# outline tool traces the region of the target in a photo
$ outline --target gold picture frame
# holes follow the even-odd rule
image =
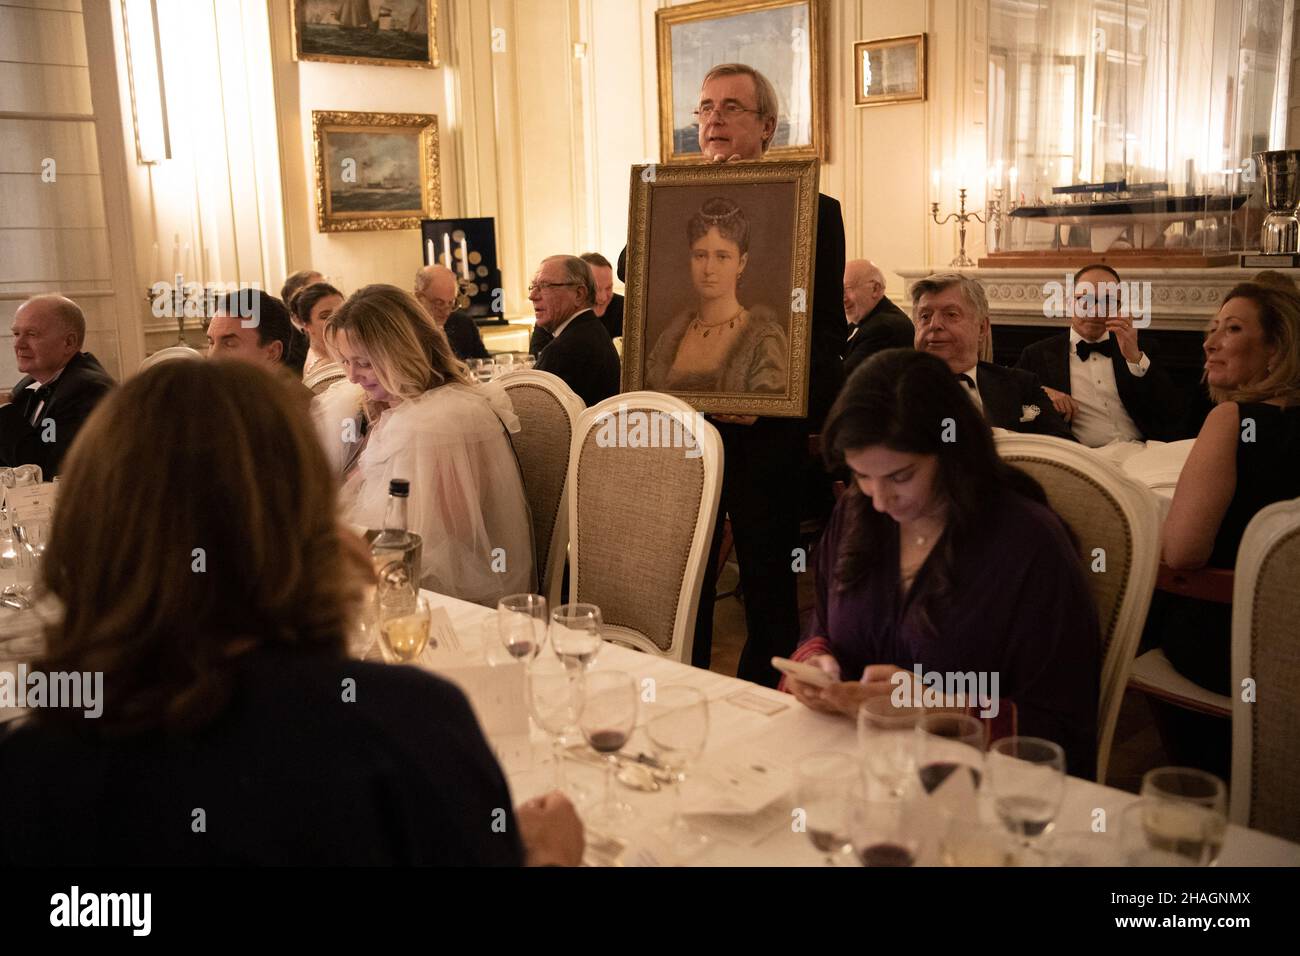
[[[375,12],[370,0],[291,0],[290,18],[293,56],[295,60],[388,66],[401,66],[430,69],[440,66],[436,32],[438,0],[388,0],[391,6],[381,6]]]
[[[432,114],[312,111],[316,190],[317,225],[319,232],[419,229],[421,220],[441,216],[441,206],[437,117]]]
[[[855,106],[875,106],[924,101],[927,96],[927,33],[855,42],[854,49],[855,77]],[[869,88],[874,83],[882,92],[874,92]]]
[[[812,295],[817,227],[819,161],[802,160],[636,166],[631,176],[622,373],[623,391],[650,389],[678,396],[702,413],[795,417],[807,416]],[[716,323],[706,312],[728,313],[738,304],[740,310]]]
[[[745,61],[770,79],[776,88],[780,107],[777,132],[766,156],[774,160],[829,158],[825,68],[823,55],[825,27],[823,0],[706,0],[656,10],[660,150],[662,163],[700,161],[696,129],[691,118],[700,85],[709,68],[728,59],[709,52],[735,46],[739,37],[750,36]],[[799,84],[780,80],[797,72],[804,74]]]

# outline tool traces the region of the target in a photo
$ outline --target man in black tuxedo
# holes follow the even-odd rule
[[[16,311],[12,329],[18,369],[25,374],[11,391],[0,394],[0,464],[9,467],[26,464],[39,465],[46,481],[57,475],[64,457],[76,435],[97,404],[116,383],[92,354],[80,351],[85,339],[85,318],[77,304],[59,295],[42,295],[28,299]]]
[[[1033,374],[1022,370],[1006,368],[978,360],[979,344],[989,333],[989,313],[986,295],[977,280],[958,273],[933,274],[914,284],[911,291],[916,329],[915,348],[935,355],[945,361],[992,426],[1023,433],[1048,435],[1073,440],[1072,434]]]
[[[1120,296],[1108,294],[1122,289],[1120,276],[1108,266],[1100,265],[1083,267],[1074,277],[1075,296],[1070,305],[1071,329],[1025,347],[1016,367],[1037,375],[1058,412],[1070,425],[1075,439],[1094,449],[1116,442],[1156,440],[1169,441],[1184,437],[1179,433],[1183,412],[1181,395],[1163,368],[1149,357],[1150,344],[1138,334]]]
[[[624,297],[613,292],[613,267],[601,253],[591,252],[579,256],[590,266],[596,286],[593,310],[604,326],[612,339],[621,337],[623,333]]]
[[[435,264],[418,269],[415,279],[414,295],[432,319],[444,332],[456,356],[463,361],[473,358],[483,359],[490,357],[473,318],[466,312],[454,309],[459,293],[458,282],[453,272],[444,265]]]
[[[620,361],[610,337],[591,307],[595,294],[595,284],[588,264],[576,256],[551,256],[543,261],[529,287],[529,299],[534,308],[537,326],[549,333],[551,339],[539,350],[535,368],[559,376],[590,407],[620,391]]]
[[[846,265],[843,282],[843,303],[849,331],[843,354],[844,373],[846,378],[862,362],[877,352],[891,348],[911,348],[914,340],[914,328],[910,317],[885,295],[885,279],[881,270],[868,259],[852,260]]]

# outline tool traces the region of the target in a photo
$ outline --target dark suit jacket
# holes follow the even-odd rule
[[[541,352],[554,338],[548,330],[535,325],[530,338],[529,349],[529,353],[534,356],[538,356]]]
[[[990,425],[1021,433],[1046,435],[1074,440],[1070,427],[1056,410],[1034,373],[1008,368],[985,362],[978,362],[976,378],[978,390],[984,406],[985,417]],[[1024,406],[1038,406],[1039,414],[1031,421],[1021,421]]]
[[[843,356],[844,376],[848,377],[858,365],[877,352],[892,348],[913,348],[915,336],[915,329],[909,316],[886,296],[882,297],[874,308],[855,326],[850,329]]]
[[[40,399],[26,387],[33,382],[32,376],[25,376],[13,387],[13,403],[0,407],[0,465],[11,467],[23,464],[40,465],[45,480],[50,480],[58,473],[64,456],[90,413],[115,383],[93,355],[83,352],[72,358],[55,381],[48,386],[49,391],[35,427],[29,423]]]
[[[467,312],[456,310],[449,315],[443,329],[456,356],[463,361],[472,358],[489,358],[490,354],[486,348],[473,318]]]
[[[602,316],[599,317],[606,330],[612,339],[623,336],[624,299],[622,295],[615,293]]]
[[[1165,371],[1155,361],[1151,343],[1139,333],[1139,347],[1151,360],[1151,365],[1142,377],[1132,375],[1112,332],[1109,336],[1114,353],[1111,358],[1119,394],[1125,409],[1146,440],[1171,441],[1181,437],[1181,423],[1184,412],[1180,393]],[[1071,390],[1070,359],[1070,335],[1068,331],[1030,344],[1022,352],[1016,367],[1035,374],[1043,385],[1068,394]]]
[[[576,315],[560,334],[543,347],[538,355],[535,368],[559,376],[590,407],[620,391],[620,364],[618,355],[608,334],[593,310],[586,309]]]

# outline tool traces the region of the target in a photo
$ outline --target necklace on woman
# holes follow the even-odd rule
[[[692,324],[692,328],[698,330],[703,329],[702,337],[707,338],[712,330],[720,327],[725,324],[730,328],[734,328],[736,320],[740,318],[744,311],[743,305],[740,310],[729,319],[724,319],[716,323],[706,324],[698,319],[693,320]]]

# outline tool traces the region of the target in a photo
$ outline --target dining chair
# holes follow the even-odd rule
[[[327,389],[332,385],[346,378],[347,374],[340,364],[332,362],[321,362],[303,380],[303,384],[314,394],[319,394]]]
[[[1098,717],[1097,781],[1104,783],[1120,707],[1153,592],[1159,560],[1159,508],[1152,491],[1082,445],[1053,437],[1002,433],[995,438],[1000,455],[1035,478],[1042,485],[1053,510],[1071,527],[1077,539],[1101,627],[1102,663]]]
[[[601,608],[607,639],[682,662],[690,663],[698,602],[721,492],[723,453],[719,432],[684,401],[664,394],[644,391],[616,395],[583,412],[578,421],[569,461],[570,601],[596,604]]]
[[[1247,527],[1239,549],[1234,586],[1231,653],[1232,697],[1232,768],[1230,814],[1231,822],[1300,842],[1300,738],[1295,731],[1300,722],[1300,644],[1297,639],[1296,615],[1300,607],[1300,502],[1299,498],[1273,504],[1259,511]]]
[[[561,603],[561,590],[566,553],[568,546],[567,480],[575,423],[586,406],[563,380],[550,373],[533,370],[514,370],[500,380],[520,421],[520,431],[511,438],[520,466],[532,520],[537,576],[542,592],[553,607]]]

